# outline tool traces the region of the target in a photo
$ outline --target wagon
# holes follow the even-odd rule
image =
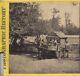
[[[46,54],[48,56],[52,56],[53,54],[53,57],[59,58],[66,57],[66,52],[67,54],[66,50],[67,50],[66,46],[66,42],[67,38],[66,37],[62,38],[61,38],[54,36],[49,37],[48,35],[47,40],[47,41],[46,45],[40,46],[38,49],[39,52],[38,55],[39,58],[45,58]],[[67,55],[68,57],[68,54]]]

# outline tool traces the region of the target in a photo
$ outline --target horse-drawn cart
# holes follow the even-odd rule
[[[54,39],[54,37],[49,40],[48,39],[47,37],[47,42],[48,43],[44,44],[46,42],[44,42],[41,44],[40,45],[38,48],[38,57],[41,58],[45,58],[46,55],[50,57],[53,56],[51,57],[61,58],[68,57],[68,53],[69,49],[66,47],[70,45],[66,45],[68,44],[66,39],[68,38],[59,38],[61,39],[57,38]]]

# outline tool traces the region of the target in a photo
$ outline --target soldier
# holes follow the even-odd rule
[[[62,53],[62,58],[66,58],[64,57],[68,58],[69,56],[69,44],[66,40],[64,45],[65,45],[62,49],[61,47]]]
[[[67,59],[69,56],[69,44],[66,40],[65,48],[65,52]]]
[[[40,36],[41,35],[37,35],[35,40],[36,42],[36,48],[38,49],[38,53],[37,54],[39,60],[41,58],[41,54],[40,43],[40,39],[41,41]]]
[[[40,40],[41,40],[39,35],[37,35],[35,40],[36,42],[36,47],[39,48],[40,44]]]

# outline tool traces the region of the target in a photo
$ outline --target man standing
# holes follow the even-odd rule
[[[69,56],[69,52],[70,46],[68,42],[66,40],[65,48],[65,52],[67,59]]]

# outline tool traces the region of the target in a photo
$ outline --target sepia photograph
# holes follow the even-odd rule
[[[9,73],[11,74],[15,73],[16,74],[45,74],[64,73],[80,73],[80,39],[79,34],[80,36],[80,26],[79,28],[80,22],[80,18],[79,20],[80,14],[80,3],[76,2],[54,2],[21,2],[19,3],[9,3]]]

